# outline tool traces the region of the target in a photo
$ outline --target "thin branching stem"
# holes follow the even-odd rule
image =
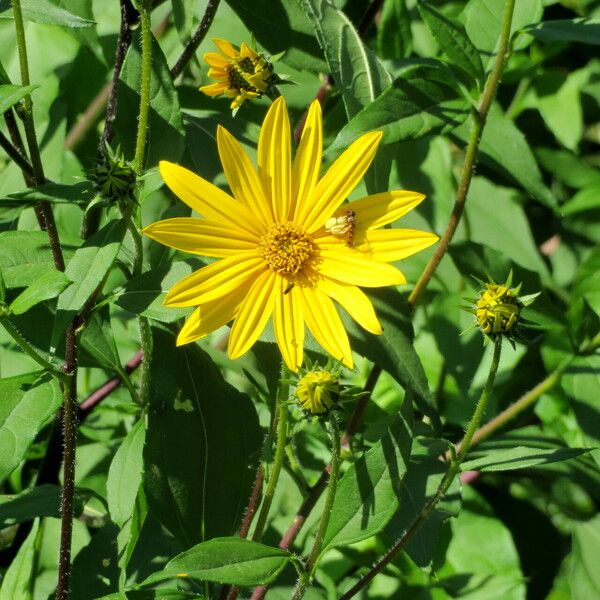
[[[407,300],[414,307],[420,300],[429,282],[447,251],[462,216],[473,175],[478,159],[480,142],[488,114],[497,91],[510,48],[510,34],[515,0],[507,0],[504,9],[502,25],[495,62],[486,82],[478,107],[471,111],[472,128],[464,159],[461,176],[451,216],[434,254],[428,263]]]
[[[435,494],[422,509],[399,539],[373,566],[366,575],[361,578],[353,587],[341,596],[339,600],[349,600],[367,586],[377,574],[381,572],[406,545],[414,534],[427,519],[450,488],[456,477],[460,472],[460,465],[468,453],[471,441],[485,411],[493,388],[500,360],[502,343],[502,337],[498,336],[494,343],[493,358],[485,385],[470,421],[460,450],[456,459],[451,461],[449,469],[443,478]]]

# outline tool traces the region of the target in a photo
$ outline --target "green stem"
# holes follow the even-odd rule
[[[37,363],[60,381],[63,382],[69,380],[65,373],[59,370],[41,355],[23,336],[6,315],[0,315],[0,323],[19,346],[28,355]]]
[[[264,530],[283,464],[285,455],[285,449],[287,438],[287,431],[288,411],[286,403],[288,399],[289,385],[284,382],[287,374],[285,366],[282,364],[280,379],[275,408],[277,416],[277,435],[275,455],[271,472],[252,539],[254,541],[260,541]]]
[[[471,111],[472,129],[466,151],[459,185],[452,213],[445,231],[441,238],[434,254],[428,263],[407,300],[412,307],[417,304],[445,254],[461,219],[464,209],[474,170],[478,158],[480,141],[489,111],[496,93],[509,52],[510,33],[515,0],[507,0],[504,9],[502,26],[498,44],[498,49],[493,67],[486,82],[478,108]]]
[[[495,380],[501,354],[502,337],[498,336],[494,343],[494,350],[492,362],[486,383],[470,421],[457,458],[451,461],[449,469],[443,478],[435,494],[418,514],[409,527],[400,538],[384,556],[378,560],[368,573],[362,578],[347,592],[341,596],[339,600],[348,600],[369,584],[371,580],[385,568],[408,542],[419,528],[427,519],[450,488],[456,477],[460,472],[460,465],[466,456],[475,432],[485,411]]]
[[[478,428],[486,408],[492,390],[500,360],[502,344],[502,336],[497,336],[495,341],[492,361],[486,384],[477,404],[473,415],[470,421],[466,432],[461,444],[458,452],[457,461],[459,465],[464,461],[470,447],[474,434]]]
[[[331,468],[329,476],[327,493],[321,519],[313,545],[305,565],[304,573],[300,574],[292,600],[300,600],[304,595],[313,577],[317,562],[321,552],[324,538],[329,523],[338,483],[341,460],[341,438],[338,424],[335,415],[331,412],[330,421],[332,451]]]
[[[152,67],[152,43],[151,20],[151,8],[149,0],[142,0],[140,8],[141,46],[142,53],[141,68],[140,103],[134,162],[133,163],[136,174],[141,175],[143,171],[144,159],[146,147],[150,105],[150,90]]]

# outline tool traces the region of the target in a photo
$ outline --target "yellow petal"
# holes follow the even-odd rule
[[[230,358],[236,358],[244,354],[255,342],[262,332],[272,312],[275,299],[275,290],[279,277],[269,269],[256,278],[246,297],[240,306],[231,331],[228,348]]]
[[[287,221],[292,210],[291,199],[291,139],[289,118],[284,98],[281,96],[273,102],[267,113],[260,131],[258,146],[258,173],[276,221],[281,222]]]
[[[283,278],[279,276],[273,315],[273,322],[276,339],[286,365],[295,373],[303,360],[304,330],[304,323],[302,309],[302,300],[298,296],[298,285],[288,290],[288,282]]]
[[[317,184],[312,193],[307,208],[307,212],[303,212],[299,219],[309,233],[312,233],[323,226],[362,178],[373,159],[382,136],[382,132],[376,131],[364,134],[357,140],[335,161]]]
[[[334,216],[341,216],[348,210],[352,210],[355,214],[355,230],[375,229],[397,220],[413,209],[425,199],[424,195],[416,192],[401,190],[393,190],[378,194],[367,196],[343,205],[336,212]]]
[[[347,367],[352,368],[353,363],[349,340],[338,313],[331,299],[317,288],[299,286],[299,294],[302,299],[302,309],[304,318],[313,336],[322,347],[337,360],[341,360]]]
[[[203,304],[195,310],[186,321],[178,335],[177,340],[177,347],[200,339],[231,321],[234,317],[240,304],[246,295],[248,288],[247,286],[242,286],[223,298]]]
[[[409,229],[386,229],[382,230],[372,230],[357,233],[355,239],[355,246],[358,251],[366,254],[374,260],[382,262],[392,262],[403,259],[432,245],[440,239],[437,235],[427,232]]]
[[[258,58],[258,54],[244,42],[242,42],[240,48],[240,56],[244,57],[253,58]]]
[[[321,247],[320,254],[321,260],[317,267],[319,273],[334,280],[353,285],[364,287],[380,287],[407,283],[404,275],[395,267],[386,263],[379,262],[362,255],[358,251],[343,247],[332,249]]]
[[[200,215],[226,225],[235,226],[244,231],[259,236],[261,232],[260,226],[249,209],[217,187],[194,173],[178,165],[165,161],[159,161],[159,170],[163,180],[173,193]]]
[[[227,226],[219,222],[202,219],[181,217],[162,220],[152,224],[143,229],[144,234],[154,240],[175,249],[194,254],[220,258],[254,250],[257,246],[257,242],[254,237],[233,227]]]
[[[302,133],[302,136],[293,165],[292,178],[292,200],[295,204],[295,219],[309,209],[307,204],[319,177],[322,154],[322,118],[320,101],[316,100],[311,103]]]
[[[217,52],[206,52],[203,56],[204,61],[209,65],[213,67],[220,68],[226,68],[230,63],[230,61],[226,59],[223,55]]]
[[[221,94],[225,92],[228,87],[227,83],[219,82],[200,87],[198,90],[209,96],[216,96]]]
[[[218,150],[226,177],[232,192],[236,199],[248,207],[255,216],[255,220],[262,224],[263,228],[267,228],[272,222],[270,209],[264,194],[262,186],[252,162],[241,145],[226,129],[219,125],[217,129],[217,136]]]
[[[196,306],[225,296],[247,283],[265,268],[263,259],[254,253],[242,253],[222,259],[198,270],[182,279],[170,289],[164,301],[164,305],[181,307],[190,306]]]
[[[358,287],[323,278],[319,283],[319,288],[335,301],[340,304],[349,315],[366,330],[377,335],[381,334],[383,330],[370,300]]]
[[[218,68],[210,68],[207,73],[208,77],[215,79],[219,79],[225,82],[228,82],[228,77],[229,79],[228,73],[222,69]]]
[[[222,53],[231,58],[234,58],[238,56],[238,53],[234,46],[227,40],[219,38],[212,38],[213,43],[217,46]]]

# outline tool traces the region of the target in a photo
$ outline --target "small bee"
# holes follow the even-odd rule
[[[354,231],[356,220],[356,213],[350,209],[342,216],[329,218],[325,225],[325,230],[334,235],[339,236],[347,235],[347,245],[352,248],[354,241]]]
[[[283,293],[285,295],[287,295],[293,289],[294,285],[294,283],[293,282],[289,282],[286,288]]]

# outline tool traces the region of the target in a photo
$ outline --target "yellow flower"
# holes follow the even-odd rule
[[[258,141],[257,170],[238,141],[220,125],[217,131],[218,150],[232,196],[186,169],[169,162],[160,162],[160,175],[171,190],[203,218],[169,218],[146,227],[144,233],[155,240],[178,250],[222,259],[196,271],[173,286],[165,298],[165,305],[179,307],[196,306],[178,336],[177,345],[193,342],[233,320],[228,347],[229,356],[234,359],[245,353],[256,342],[272,314],[276,339],[286,364],[295,372],[303,362],[305,322],[314,337],[328,353],[350,367],[353,363],[349,341],[334,300],[369,333],[380,334],[382,330],[371,303],[359,287],[378,287],[406,283],[403,274],[388,262],[400,260],[433,244],[439,238],[430,233],[406,229],[379,229],[410,211],[425,198],[421,193],[397,190],[376,194],[343,204],[372,162],[382,135],[379,131],[363,134],[319,178],[322,152],[322,127],[320,103],[312,102],[296,156],[292,162],[290,125],[284,98],[278,98],[271,106],[265,118]],[[335,227],[347,219],[352,215],[349,227]]]
[[[477,321],[483,333],[487,335],[492,336],[509,332],[517,323],[520,311],[520,305],[517,293],[507,286],[493,283],[486,283],[485,287],[476,303],[476,315]]]
[[[206,52],[203,57],[210,67],[207,75],[218,82],[199,88],[204,94],[211,96],[216,96],[224,94],[233,99],[231,105],[232,109],[239,108],[245,100],[259,97],[273,90],[274,77],[272,65],[261,55],[257,53],[244,43],[242,43],[239,51],[227,40],[216,38],[212,40],[221,52]]]
[[[340,393],[340,387],[337,378],[330,372],[326,370],[311,370],[299,379],[295,393],[302,408],[306,411],[314,415],[323,414],[331,408],[338,398]]]

